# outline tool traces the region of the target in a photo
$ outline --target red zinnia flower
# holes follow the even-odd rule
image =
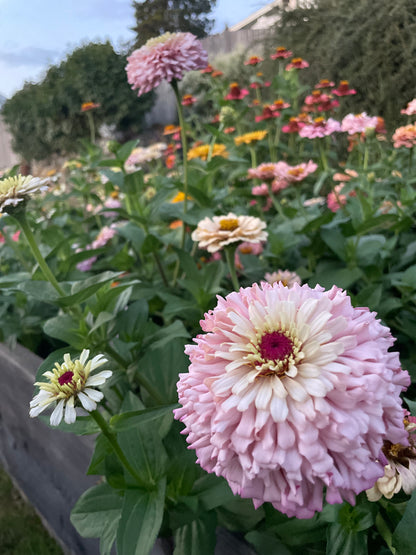
[[[230,92],[225,96],[225,100],[240,100],[242,99],[250,93],[247,89],[240,89],[239,84],[235,82],[230,84]]]
[[[261,58],[257,56],[251,56],[248,60],[244,62],[244,65],[256,65],[263,61],[263,58]]]
[[[352,89],[349,88],[349,82],[346,80],[342,80],[338,86],[338,88],[332,90],[332,93],[338,96],[343,96],[352,95],[356,94],[356,90]]]
[[[294,69],[300,69],[309,67],[309,63],[301,58],[302,57],[298,57],[292,59],[291,63],[288,64],[285,69],[287,70]]]
[[[291,57],[293,54],[291,51],[282,46],[280,46],[275,49],[275,53],[274,53],[269,57],[274,60],[277,59],[283,59]]]

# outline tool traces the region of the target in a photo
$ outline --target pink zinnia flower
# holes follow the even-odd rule
[[[331,191],[327,196],[327,205],[330,210],[335,213],[343,206],[347,203],[347,198],[345,194],[341,194],[341,192],[345,186],[344,182],[339,184],[340,185],[335,186],[334,191]]]
[[[282,46],[276,47],[274,54],[269,55],[272,60],[279,59],[285,59],[290,57],[294,54],[289,50]]]
[[[297,272],[292,272],[288,270],[282,270],[278,269],[278,271],[271,273],[265,273],[265,280],[271,285],[277,282],[281,282],[284,286],[291,287],[296,283],[301,285],[301,281],[300,277],[295,273]]]
[[[375,129],[378,124],[378,118],[369,116],[365,112],[358,114],[349,114],[344,117],[341,123],[341,131],[346,132],[350,135],[357,133],[364,133],[368,129]]]
[[[128,81],[133,90],[138,89],[139,96],[155,88],[164,80],[170,82],[174,79],[181,80],[185,72],[206,68],[208,57],[199,40],[192,33],[166,33],[159,37],[148,40],[145,45],[131,54],[127,59],[128,63],[126,67]]]
[[[267,184],[265,183],[263,183],[260,185],[252,187],[251,193],[255,196],[268,196],[269,194],[269,188]]]
[[[396,129],[392,137],[393,143],[394,148],[406,147],[407,148],[413,148],[416,144],[416,124],[412,124],[403,126]]]
[[[264,59],[258,56],[251,56],[249,59],[244,62],[244,65],[256,65],[262,62],[263,60]]]
[[[330,135],[335,132],[341,131],[341,126],[339,122],[331,118],[325,119],[321,117],[314,119],[313,123],[306,124],[299,130],[299,134],[301,137],[313,139],[314,138],[321,138]]]
[[[314,89],[329,88],[334,87],[335,83],[326,79],[321,79],[318,84],[315,85]]]
[[[416,99],[414,99],[408,103],[406,109],[402,109],[401,112],[402,114],[411,115],[415,115],[416,113]]]
[[[289,183],[303,181],[309,174],[314,173],[318,166],[311,159],[306,163],[302,163],[295,166],[291,166],[286,164],[286,167],[281,166],[277,171],[277,176]]]
[[[261,115],[255,116],[255,121],[258,122],[268,119],[275,118],[280,116],[280,112],[276,111],[278,110],[273,109],[273,106],[272,106],[267,105],[263,107],[263,111]]]
[[[113,238],[116,233],[116,230],[111,228],[107,226],[106,226],[101,229],[101,230],[94,241],[92,243],[92,249],[96,249],[104,246]]]
[[[299,57],[295,58],[293,58],[290,63],[286,65],[286,69],[287,71],[293,69],[301,69],[309,67],[309,63],[305,60]]]
[[[285,161],[279,161],[281,162],[274,163],[270,162],[261,164],[255,168],[250,168],[248,171],[248,177],[252,179],[271,180],[278,176],[288,168],[291,168]]]
[[[356,94],[356,90],[352,89],[349,88],[349,81],[345,80],[341,80],[337,88],[332,90],[332,93],[338,96],[343,96],[354,95]]]
[[[285,109],[290,107],[290,104],[284,101],[283,99],[279,98],[280,99],[276,99],[273,103],[273,106],[275,110],[280,110]]]
[[[254,243],[244,242],[239,244],[237,251],[241,253],[242,254],[251,254],[257,256],[262,253],[264,249],[262,243]]]
[[[394,341],[389,330],[366,308],[354,308],[345,292],[334,286],[330,291],[296,284],[290,289],[279,283],[272,285],[262,283],[218,298],[218,305],[200,322],[203,331],[185,351],[191,362],[188,374],[179,374],[178,391],[180,407],[174,411],[175,418],[183,422],[188,443],[196,452],[201,467],[226,479],[234,493],[253,500],[255,507],[269,501],[277,510],[299,518],[309,518],[322,509],[324,490],[328,504],[341,503],[344,499],[354,505],[356,495],[372,486],[383,474],[383,465],[379,459],[384,440],[408,445],[407,433],[404,427],[400,394],[410,383],[409,374],[401,369],[398,353],[388,351]]]
[[[299,133],[300,129],[305,125],[305,122],[301,121],[298,117],[291,117],[288,124],[282,127],[282,131],[285,133]]]
[[[238,83],[235,82],[230,84],[230,90],[228,94],[223,98],[226,100],[240,100],[242,99],[250,93],[247,89],[241,89],[238,84]]]

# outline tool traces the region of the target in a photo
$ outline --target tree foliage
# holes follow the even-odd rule
[[[137,34],[137,38],[135,44],[136,48],[140,47],[151,38],[156,37],[167,32],[190,32],[200,38],[206,36],[212,27],[213,21],[209,19],[208,15],[216,4],[216,0],[145,0],[140,2],[134,1],[136,25],[133,29]]]
[[[86,114],[81,112],[82,103],[92,101],[101,105],[94,113],[94,119],[97,129],[102,124],[114,125],[116,130],[123,133],[136,133],[140,131],[144,115],[151,105],[154,97],[151,93],[138,99],[136,93],[132,91],[127,81],[125,69],[126,57],[116,53],[110,43],[90,43],[75,50],[60,64],[50,66],[43,80],[37,84],[28,83],[3,105],[2,114],[12,133],[14,150],[28,160],[38,160],[46,158],[55,153],[61,154],[75,151],[76,140],[90,135]]]
[[[352,110],[357,106],[371,114],[384,116],[390,125],[394,124],[399,109],[403,107],[415,96],[416,76],[416,68],[414,61],[416,54],[416,3],[412,0],[358,0],[315,0],[314,5],[308,8],[300,8],[282,13],[281,25],[276,29],[275,44],[283,44],[310,62],[311,67],[301,75],[312,86],[322,78],[329,78],[336,81],[347,78],[358,93],[344,104],[347,109]]]

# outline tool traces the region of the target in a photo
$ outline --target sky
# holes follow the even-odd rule
[[[22,88],[25,82],[37,82],[41,80],[46,69],[52,64],[57,64],[76,48],[86,43],[110,40],[115,49],[135,38],[130,28],[134,26],[134,10],[131,0],[0,0],[0,95],[9,97]],[[226,25],[231,26],[242,20],[260,8],[268,4],[269,0],[217,0],[216,7],[210,16],[216,21],[212,33],[222,32]]]

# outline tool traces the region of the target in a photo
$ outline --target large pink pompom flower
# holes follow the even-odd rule
[[[126,67],[128,81],[133,90],[139,89],[139,96],[155,88],[164,80],[170,81],[174,79],[181,80],[185,72],[205,68],[208,62],[208,56],[200,41],[192,33],[166,33],[159,37],[148,40],[145,45],[131,54],[127,59],[128,63]]]
[[[218,305],[200,322],[204,332],[195,339],[196,345],[187,345],[186,351],[191,361],[189,373],[181,375],[177,386],[181,407],[175,410],[175,418],[184,422],[189,446],[196,450],[199,464],[207,471],[225,477],[234,493],[253,500],[256,507],[266,502],[290,516],[309,518],[322,509],[324,489],[328,503],[355,502],[355,495],[371,487],[385,472],[379,457],[384,440],[408,445],[407,433],[404,427],[400,393],[410,382],[409,374],[401,369],[398,353],[388,351],[394,341],[389,330],[366,308],[353,308],[347,294],[335,286],[330,290],[295,284],[290,289],[279,283],[271,284],[261,283],[230,294],[225,298],[218,297]]]

